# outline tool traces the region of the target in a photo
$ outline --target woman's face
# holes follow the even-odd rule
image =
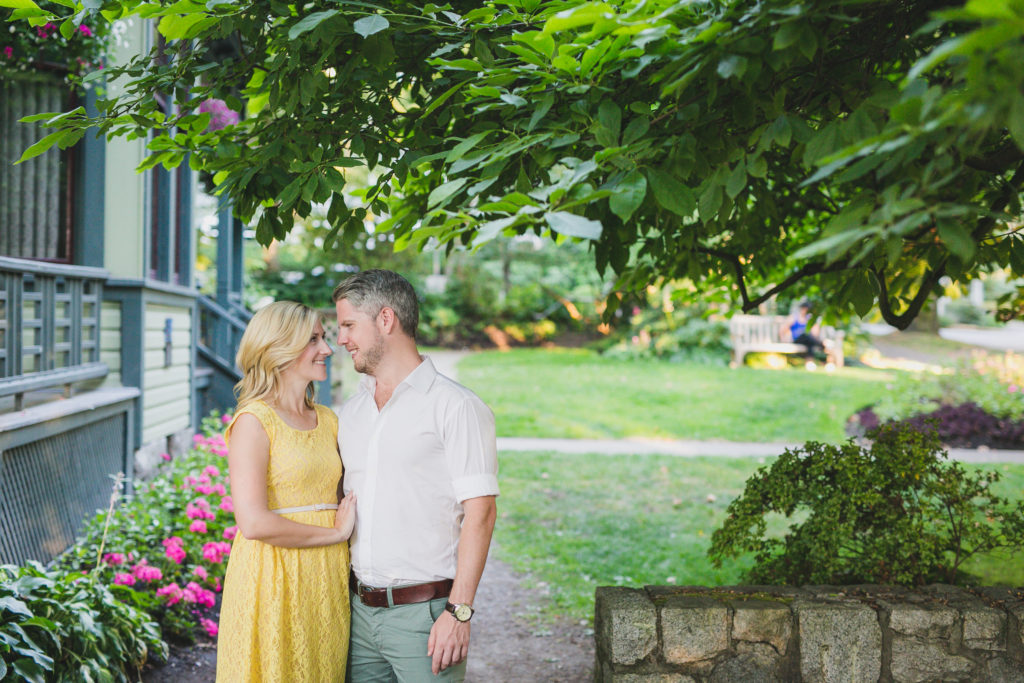
[[[325,338],[324,330],[321,323],[317,322],[305,348],[298,358],[297,358],[285,368],[282,374],[297,374],[299,378],[307,382],[311,381],[316,382],[325,380],[327,376],[327,360],[333,353]]]

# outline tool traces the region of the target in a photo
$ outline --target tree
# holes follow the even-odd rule
[[[147,166],[188,162],[212,174],[243,220],[255,220],[262,244],[289,231],[294,215],[308,216],[314,203],[328,203],[333,240],[361,230],[366,209],[388,217],[379,228],[394,232],[398,245],[479,244],[500,235],[533,232],[590,240],[598,271],[613,270],[620,289],[635,289],[661,277],[690,278],[702,298],[733,299],[747,311],[790,287],[823,294],[836,315],[867,313],[876,302],[885,321],[905,329],[946,276],[965,280],[996,266],[1024,276],[1021,205],[1024,170],[1024,1],[970,0],[966,3],[871,0],[736,0],[729,2],[518,0],[491,3],[341,2],[314,0],[298,6],[274,0],[182,0],[166,5],[140,0],[106,0],[98,11],[111,18],[133,14],[157,19],[168,44],[106,75],[121,82],[121,94],[102,100],[95,120],[80,110],[54,119],[56,142],[93,124],[105,135],[152,136]],[[361,209],[350,211],[340,199],[344,167],[386,168]],[[198,107],[216,97],[244,116],[239,123],[214,130]],[[14,15],[37,22],[53,19],[28,0],[0,0],[21,7]],[[66,0],[73,23],[95,12],[99,0]],[[156,93],[173,93],[174,112],[159,109]]]

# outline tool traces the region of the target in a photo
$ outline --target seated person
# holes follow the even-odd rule
[[[820,337],[820,325],[816,320],[809,330],[808,327],[812,314],[810,304],[805,301],[800,303],[787,322],[791,338],[794,343],[805,345],[808,349],[808,357],[813,356],[817,350],[823,354],[826,348]]]

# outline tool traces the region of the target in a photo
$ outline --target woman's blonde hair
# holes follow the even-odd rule
[[[280,372],[298,358],[307,346],[317,323],[321,321],[321,315],[305,305],[289,301],[277,301],[266,306],[254,314],[243,334],[236,357],[237,366],[241,369],[243,377],[234,387],[239,409],[254,400],[275,398],[281,386]],[[306,389],[305,402],[308,407],[314,408],[315,386],[311,381]]]

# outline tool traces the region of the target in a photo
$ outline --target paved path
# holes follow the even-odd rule
[[[1002,351],[1009,351],[1024,352],[1024,322],[1012,321],[1000,328],[988,328],[956,327],[944,328],[939,331],[940,336],[946,339]]]
[[[577,454],[618,455],[628,454],[635,455],[656,454],[683,457],[711,456],[716,457],[772,457],[781,454],[785,449],[798,447],[803,444],[730,442],[720,441],[660,441],[641,439],[613,439],[609,440],[499,437],[497,448],[501,451],[544,451]],[[989,462],[1024,463],[1024,451],[989,449],[985,448],[971,449],[954,448],[948,450],[951,459],[963,462],[984,463]]]

